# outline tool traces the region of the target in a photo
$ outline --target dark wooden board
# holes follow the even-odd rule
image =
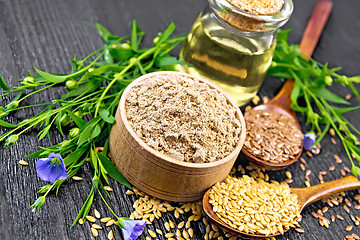
[[[81,58],[103,45],[92,22],[97,20],[115,34],[124,35],[130,33],[131,19],[137,19],[140,27],[148,33],[145,39],[145,45],[150,45],[153,37],[173,20],[177,26],[176,33],[188,32],[198,13],[207,5],[207,0],[185,0],[181,1],[167,0],[146,1],[142,0],[99,0],[55,1],[37,0],[33,1],[17,0],[0,0],[0,73],[11,86],[19,85],[17,80],[25,76],[28,70],[34,74],[33,65],[43,70],[53,72],[69,72],[71,64],[70,60],[76,53]],[[85,179],[80,182],[70,181],[61,188],[58,195],[52,194],[48,197],[44,206],[37,214],[32,213],[29,207],[37,197],[36,189],[44,184],[37,176],[33,160],[29,160],[30,167],[17,164],[24,156],[37,150],[38,145],[49,146],[50,142],[46,140],[39,143],[36,139],[37,132],[30,132],[20,137],[19,143],[10,148],[0,147],[0,239],[93,239],[89,223],[70,227],[85,199],[91,186],[92,170],[86,166],[78,174]],[[359,75],[360,49],[358,44],[360,36],[360,4],[358,0],[338,1],[334,2],[333,10],[313,57],[320,62],[329,62],[330,67],[343,66],[341,73],[349,75]],[[306,208],[303,213],[302,227],[306,230],[302,235],[292,230],[277,239],[343,239],[347,233],[344,228],[352,222],[341,206],[330,209],[327,216],[338,214],[346,216],[344,221],[337,220],[327,229],[320,226],[310,213],[326,205],[318,202]],[[334,146],[330,143],[330,136],[323,141],[321,154],[308,160],[307,168],[314,172],[310,177],[313,184],[318,183],[317,176],[318,172],[334,164],[333,154],[337,154],[344,159],[344,164],[337,165],[337,170],[325,176],[325,180],[331,180],[340,177],[340,167],[351,166],[340,143]],[[315,0],[295,0],[295,12],[285,28],[294,28],[289,40],[294,43],[299,43],[307,21],[315,4]],[[129,216],[135,197],[124,195],[126,189],[113,181],[110,182],[113,189],[111,204],[120,216]],[[278,79],[267,79],[258,95],[273,97],[281,84]],[[39,97],[29,99],[27,103],[38,103],[46,101],[65,92],[62,86],[48,91]],[[297,163],[289,168],[295,178],[292,187],[304,187],[304,174]],[[158,228],[164,230],[163,223],[169,219],[179,222],[185,219],[187,214],[176,220],[172,214],[166,214],[164,218],[157,221],[149,229]],[[99,210],[102,216],[111,216],[100,198],[96,197],[94,207]],[[203,239],[205,228],[200,222],[192,225],[195,232],[195,239]],[[119,228],[113,227],[101,231],[98,239],[106,239],[107,232],[112,228],[115,232],[115,239],[121,239]],[[32,109],[13,116],[10,120],[14,122],[35,113]],[[359,111],[348,114],[348,118],[359,129]],[[284,171],[270,172],[272,179],[285,180]],[[337,87],[335,91],[344,97],[348,92],[345,88]],[[4,106],[10,101],[10,97],[1,99],[0,105]],[[358,191],[349,191],[346,196],[351,200]],[[60,141],[59,136],[53,135],[52,144]],[[360,211],[352,208],[350,212],[360,217]],[[360,234],[360,227],[356,227],[352,232]],[[304,119],[300,117],[304,130],[309,130],[304,124]],[[246,163],[241,155],[238,162],[242,164]],[[352,104],[359,105],[359,101],[352,99]],[[0,128],[0,134],[4,133],[6,129]],[[146,239],[144,234],[140,239]]]

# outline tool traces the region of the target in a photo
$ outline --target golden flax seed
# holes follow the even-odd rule
[[[84,179],[83,178],[78,176],[73,176],[72,179],[76,181],[80,181]]]
[[[82,218],[81,217],[78,221],[78,223],[82,225],[83,223],[84,225],[84,219]]]
[[[20,160],[19,163],[20,165],[27,166],[29,165],[28,162],[24,161],[25,160]]]
[[[114,230],[110,230],[107,237],[108,237],[108,240],[112,240],[114,236],[113,231]]]
[[[113,191],[113,189],[109,186],[104,186],[104,189],[107,191]]]
[[[98,230],[102,229],[102,227],[100,225],[96,224],[92,224],[92,227]]]
[[[338,144],[337,143],[335,139],[333,138],[331,138],[331,143],[334,145]]]
[[[343,221],[345,219],[340,215],[336,215],[336,216],[338,219]]]
[[[88,216],[90,215],[86,216],[86,219],[90,222],[96,222],[96,219],[92,216]]]
[[[94,213],[95,217],[99,219],[101,216],[98,210],[94,209]]]
[[[295,228],[296,231],[300,233],[304,233],[304,230],[301,228]]]
[[[151,237],[156,238],[156,233],[149,229],[148,232]]]
[[[352,230],[353,226],[351,225],[348,226],[344,229],[349,232],[350,231]]]
[[[100,220],[102,223],[106,223],[110,221],[112,219],[110,217],[107,217],[103,218]]]
[[[329,169],[329,171],[334,171],[335,170],[335,166],[330,166]]]
[[[135,193],[133,191],[129,190],[127,190],[125,194],[128,195],[133,195]]]
[[[97,237],[98,236],[98,232],[95,228],[91,227],[91,231],[94,237]]]

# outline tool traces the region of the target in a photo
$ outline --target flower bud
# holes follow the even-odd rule
[[[64,140],[61,144],[61,149],[65,149],[71,142],[70,140]]]
[[[71,120],[68,114],[66,114],[66,113],[62,115],[60,119],[60,121],[61,125],[66,126],[70,124],[71,122]]]
[[[131,47],[129,43],[122,43],[120,46],[120,48],[125,49],[131,49]]]
[[[159,41],[159,36],[155,37],[153,40],[153,44],[156,45]]]
[[[17,108],[19,104],[19,101],[13,101],[7,105],[6,108],[8,110],[13,110]]]
[[[6,141],[5,145],[7,146],[11,146],[15,144],[18,140],[18,135],[10,135],[6,140]]]
[[[133,65],[133,66],[137,65],[137,58],[136,57],[132,57],[131,59],[130,57],[129,64],[129,65]]]
[[[78,111],[74,113],[77,117],[82,118],[83,118],[83,113],[79,111]]]
[[[332,77],[330,76],[326,76],[325,78],[325,82],[327,86],[331,86],[333,81]]]
[[[71,90],[72,90],[78,87],[78,83],[77,81],[73,79],[70,79],[66,81],[65,85],[66,89],[70,91]]]
[[[52,189],[52,185],[51,184],[47,184],[47,185],[40,187],[38,193],[44,193],[48,192],[51,187]]]
[[[69,138],[72,139],[78,136],[79,135],[80,129],[78,128],[72,128],[69,133]]]
[[[38,198],[33,205],[30,206],[31,209],[32,207],[32,211],[35,212],[39,211],[40,208],[44,205],[45,201],[45,196],[42,196]]]

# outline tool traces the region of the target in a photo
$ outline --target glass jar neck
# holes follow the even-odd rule
[[[243,11],[240,9],[232,5],[226,0],[208,0],[209,4],[210,10],[223,26],[234,32],[239,31],[243,34],[250,35],[266,35],[275,31],[286,23],[290,17],[292,13],[293,9],[293,5],[292,0],[284,0],[284,4],[279,12],[273,15],[258,15]]]

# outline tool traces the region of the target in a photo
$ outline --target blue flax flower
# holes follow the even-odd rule
[[[316,140],[316,137],[314,133],[312,132],[308,132],[308,133],[304,135],[303,144],[303,148],[304,146],[305,150],[311,150],[315,148],[315,146],[311,148],[311,147]]]
[[[141,220],[123,220],[125,226],[122,230],[124,238],[124,240],[135,240],[141,235],[144,230],[146,222],[147,221]]]
[[[46,158],[39,159],[36,163],[37,173],[41,180],[48,181],[52,183],[59,179],[63,179],[67,178],[67,172],[62,158],[60,154],[50,153],[48,157]]]

